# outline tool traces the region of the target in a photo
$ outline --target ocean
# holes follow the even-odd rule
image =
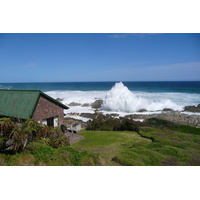
[[[103,100],[103,104],[100,110],[105,113],[117,113],[121,115],[124,115],[132,113],[138,113],[138,111],[145,110],[144,114],[156,112],[159,112],[165,108],[169,108],[175,110],[182,111],[185,106],[193,105],[196,106],[200,103],[200,81],[191,81],[185,82],[180,82],[60,82],[52,83],[54,82],[44,83],[0,83],[0,89],[27,89],[40,90],[50,96],[54,98],[58,98],[62,99],[62,103],[68,105],[73,102],[78,104],[75,106],[68,106],[71,108],[69,110],[65,111],[66,115],[70,115],[72,113],[93,113],[96,111],[91,106],[93,102],[99,99]],[[82,106],[85,104],[89,104],[90,106]],[[77,115],[76,118],[80,118]]]

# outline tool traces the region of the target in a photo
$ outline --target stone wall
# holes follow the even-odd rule
[[[63,124],[64,118],[64,113],[63,108],[62,108],[56,104],[50,101],[44,97],[42,96],[41,95],[37,104],[34,112],[32,117],[34,120],[42,122],[42,120],[49,118],[58,116],[58,123],[59,125]]]

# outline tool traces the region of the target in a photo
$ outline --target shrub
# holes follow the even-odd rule
[[[10,118],[3,118],[1,119],[0,120],[0,151],[3,153],[12,154],[23,151],[26,147],[28,143],[32,142],[36,142],[42,140],[46,140],[46,144],[48,140],[48,145],[53,146],[51,147],[57,148],[63,146],[69,145],[69,141],[68,141],[67,137],[64,136],[64,134],[59,127],[54,128],[40,125],[36,120],[30,119],[27,120],[22,123],[17,123],[13,122]]]
[[[10,132],[11,132],[15,125],[15,123],[9,118],[8,118],[4,117],[6,118],[1,118],[0,121],[0,131],[4,136],[8,136]]]
[[[88,121],[87,124],[86,130],[101,131],[134,131],[139,132],[139,130],[140,122],[137,122],[127,118],[118,118],[120,119],[115,118],[108,116],[110,117],[104,117],[100,116],[92,120]]]

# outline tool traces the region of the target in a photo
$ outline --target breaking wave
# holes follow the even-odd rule
[[[91,104],[92,103],[97,99],[103,99],[105,96],[106,92],[102,91],[47,91],[49,92],[44,92],[48,95],[56,99],[57,98],[58,98],[62,99],[62,103],[67,104],[69,104],[73,102],[82,104],[87,103]]]
[[[182,108],[183,107],[174,103],[169,99],[156,100],[143,98],[132,92],[121,82],[119,82],[114,85],[110,91],[108,91],[104,99],[102,107],[103,110],[121,112],[128,112],[128,113],[140,111],[140,110],[153,111],[163,110],[164,108],[168,108],[176,110],[181,110]]]
[[[90,106],[98,99],[104,100],[101,109],[102,113],[107,113],[114,112],[126,114],[127,113],[136,113],[142,110],[148,111],[142,113],[148,113],[160,111],[165,108],[169,108],[175,110],[183,110],[184,106],[193,105],[195,106],[199,104],[200,94],[194,93],[193,94],[189,93],[167,92],[162,92],[162,87],[160,92],[131,91],[121,82],[114,84],[110,91],[83,91],[75,90],[71,91],[67,90],[56,90],[44,92],[47,94],[56,99],[57,98],[61,99],[63,104],[67,104],[70,109],[65,111],[67,113],[94,113],[94,109]],[[81,105],[79,106],[70,106],[68,105],[73,102]],[[89,107],[83,107],[84,104],[89,104]]]

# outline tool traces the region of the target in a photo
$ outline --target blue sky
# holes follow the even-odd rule
[[[52,82],[85,81],[200,81],[200,34],[185,34],[181,33],[177,34],[126,34],[110,33],[101,34],[93,33],[89,34],[85,33],[83,34],[79,33],[75,34],[69,33],[52,34],[48,33],[41,34],[22,34],[18,33],[6,34],[0,34],[0,82]]]

